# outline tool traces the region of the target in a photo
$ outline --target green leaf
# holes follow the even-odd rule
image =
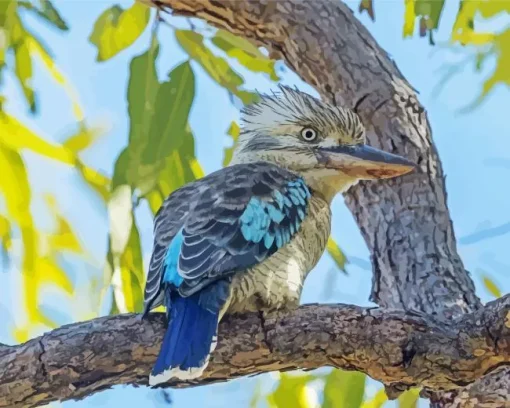
[[[416,0],[415,12],[417,16],[421,16],[425,18],[427,23],[427,28],[430,30],[434,30],[438,28],[442,12],[445,4],[445,0]]]
[[[358,12],[363,13],[365,10],[373,22],[374,20],[375,22],[375,16],[373,4],[373,0],[361,0],[359,6]]]
[[[312,408],[312,407],[306,393],[306,387],[309,382],[315,380],[314,376],[308,374],[302,375],[295,375],[281,374],[279,384],[275,391],[267,396],[267,401],[270,407],[271,408],[286,408],[290,407],[295,408]]]
[[[418,404],[419,396],[420,389],[412,389],[405,392],[399,396],[398,401],[398,408],[417,408]]]
[[[348,261],[344,253],[338,245],[331,236],[328,240],[327,245],[327,250],[328,252],[342,272],[347,273],[346,269],[346,265]]]
[[[236,122],[232,121],[227,133],[232,139],[232,146],[228,148],[225,148],[224,153],[223,166],[227,166],[229,163],[231,161],[235,145],[240,133],[240,128],[238,124]]]
[[[158,184],[158,189],[165,198],[172,192],[183,185],[203,176],[203,172],[195,157],[194,138],[188,126],[185,131],[184,143],[178,151],[176,150],[166,159],[165,166],[161,172]]]
[[[106,176],[101,173],[82,164],[81,161],[77,161],[76,167],[81,177],[89,187],[91,187],[100,196],[106,203],[110,196],[110,186],[111,182]]]
[[[190,133],[187,129],[187,120],[194,97],[195,89],[194,75],[189,62],[182,63],[170,72],[168,81],[159,84],[156,75],[155,62],[158,52],[157,42],[153,41],[151,47],[146,53],[134,58],[131,64],[130,78],[128,90],[128,111],[130,115],[130,129],[129,144],[126,151],[123,165],[125,182],[139,189],[143,196],[156,187],[160,174],[167,166],[167,161],[185,142]]]
[[[347,371],[335,369],[326,377],[326,380],[324,390],[324,400],[322,408],[359,408],[362,404],[364,393],[366,377],[363,373],[352,371]]]
[[[4,254],[7,254],[10,248],[12,243],[11,238],[11,223],[8,218],[0,214],[0,242],[2,250]]]
[[[148,24],[150,17],[150,9],[145,5],[137,1],[126,11],[118,5],[114,5],[103,12],[94,24],[93,30],[88,40],[98,48],[97,61],[105,61],[111,58],[134,43],[144,31]]]
[[[24,291],[22,295],[23,304],[29,324],[42,321],[37,294],[38,286],[37,266],[38,250],[37,246],[38,236],[30,210],[31,200],[31,191],[25,166],[20,154],[14,150],[7,148],[0,143],[0,193],[4,198],[8,218],[20,228],[23,246],[22,281]],[[22,327],[14,333],[16,340],[20,342],[28,340],[30,334],[27,327]]]
[[[76,235],[67,219],[60,213],[55,197],[49,194],[45,194],[44,198],[49,209],[56,222],[56,227],[53,233],[49,234],[48,241],[50,247],[49,252],[55,253],[56,252],[69,251],[78,254],[84,253],[84,251],[77,235]]]
[[[404,21],[403,36],[408,37],[412,36],[414,32],[415,22],[416,17],[420,17],[420,35],[423,36],[423,29],[428,30],[430,34],[433,30],[437,30],[444,5],[445,0],[405,0],[405,8]]]
[[[404,22],[403,31],[403,36],[404,38],[413,36],[414,31],[415,23],[416,16],[415,9],[415,0],[405,0]]]
[[[129,144],[138,143],[149,133],[150,124],[155,108],[155,101],[159,86],[155,63],[159,53],[159,45],[155,37],[153,38],[149,48],[146,52],[133,58],[130,64],[130,75],[128,85],[127,97],[128,103],[128,112],[130,120],[129,140]]]
[[[27,31],[27,36],[26,40],[29,44],[31,55],[37,56],[52,78],[61,86],[68,96],[72,105],[73,113],[78,121],[83,121],[84,117],[82,109],[76,92],[72,85],[66,78],[59,69],[48,51],[38,39]]]
[[[99,126],[91,127],[80,125],[77,131],[66,138],[62,145],[67,149],[71,151],[76,154],[82,152],[88,148],[97,141],[100,137],[104,135],[105,131],[103,127]]]
[[[488,292],[494,296],[495,298],[499,298],[503,295],[502,294],[499,288],[495,282],[488,276],[484,274],[483,279],[483,283]]]
[[[58,11],[54,6],[50,0],[39,0],[40,6],[39,8],[33,4],[27,1],[19,1],[19,5],[24,8],[34,13],[55,27],[63,31],[68,31],[69,28],[64,20]]]
[[[260,50],[247,40],[241,37],[236,36],[229,32],[224,30],[218,30],[214,37],[212,39],[212,43],[222,50],[226,52],[228,56],[234,58],[242,65],[253,72],[260,72],[268,74],[273,81],[278,81],[279,79],[275,71],[275,62],[264,55]]]
[[[257,96],[253,93],[239,89],[244,83],[243,78],[231,68],[226,60],[213,54],[209,48],[205,46],[203,36],[190,30],[175,30],[176,39],[185,52],[194,60],[208,73],[210,77],[220,85],[241,99],[244,104],[248,104],[257,100]]]
[[[195,87],[194,74],[188,61],[181,64],[172,70],[169,75],[169,81],[161,84],[156,97],[156,108],[153,116],[150,122],[150,130],[148,136],[144,141],[144,148],[141,153],[141,164],[146,165],[163,160],[170,152],[179,148],[183,142],[189,114],[194,97]]]
[[[16,150],[26,149],[43,156],[68,164],[75,164],[75,158],[69,150],[60,145],[50,143],[34,133],[22,123],[12,116],[6,113],[0,113],[0,143],[11,149]]]
[[[15,74],[22,88],[25,97],[31,112],[35,113],[37,110],[35,95],[32,85],[33,77],[33,70],[29,47],[26,41],[22,40],[22,41],[14,45],[15,67]]]

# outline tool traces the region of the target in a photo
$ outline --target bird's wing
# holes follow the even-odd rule
[[[190,206],[196,192],[194,186],[195,182],[181,188],[173,192],[164,202],[156,214],[154,221],[154,236],[153,249],[146,281],[144,297],[144,314],[148,313],[151,309],[155,308],[163,304],[164,293],[161,289],[162,273],[162,268],[168,248],[174,237],[178,233],[184,222],[189,211]]]
[[[173,284],[181,296],[190,296],[211,283],[262,262],[291,240],[306,215],[310,193],[304,181],[294,174],[269,164],[258,163],[247,165],[237,165],[225,168],[203,179],[194,187],[196,194],[186,205],[184,220],[182,215],[176,216],[171,205],[165,205],[156,218],[156,222],[169,227],[161,230],[171,237],[170,241],[155,237],[159,244],[155,248],[149,271],[149,279],[158,279],[158,292],[163,281]],[[177,258],[169,261],[175,268],[162,268],[163,264],[169,263],[166,255]],[[173,219],[180,218],[182,223],[166,221],[158,220],[166,217]],[[158,248],[165,244],[169,250]],[[151,288],[149,293],[154,293],[155,289]],[[154,307],[154,303],[149,303],[149,307]]]

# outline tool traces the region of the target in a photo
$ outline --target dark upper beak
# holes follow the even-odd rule
[[[358,179],[380,179],[396,177],[411,172],[416,167],[412,162],[400,156],[396,155],[365,145],[356,145],[353,146],[317,147],[318,152],[317,156],[320,162],[328,168],[338,169],[344,173]]]

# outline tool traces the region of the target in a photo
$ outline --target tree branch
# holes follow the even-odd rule
[[[175,14],[197,17],[268,48],[272,57],[281,58],[305,81],[315,87],[324,99],[338,104],[356,108],[368,129],[368,140],[371,145],[408,157],[419,165],[419,171],[406,176],[381,182],[360,183],[346,194],[346,202],[354,216],[370,251],[374,270],[371,300],[383,307],[426,313],[444,322],[481,307],[481,303],[475,294],[474,285],[465,269],[457,251],[455,237],[446,201],[446,191],[442,166],[433,142],[430,126],[424,107],[419,103],[416,93],[401,74],[396,65],[346,5],[334,0],[291,1],[253,0],[163,0],[156,3],[171,8]],[[460,395],[434,396],[434,408],[478,406],[480,400],[493,400],[496,407],[510,400],[510,381],[501,381],[496,377],[487,379]],[[510,378],[510,370],[505,374]]]
[[[309,369],[327,366],[359,370],[384,383],[400,383],[410,386],[420,385],[433,389],[450,389],[464,386],[500,366],[510,364],[510,294],[473,313],[464,315],[448,327],[438,323],[425,316],[409,315],[402,311],[388,311],[344,305],[306,305],[289,314],[267,315],[263,320],[256,314],[228,317],[220,326],[219,342],[209,367],[203,377],[193,383],[175,382],[171,386],[184,387],[229,380],[237,377],[278,370],[283,371],[300,368]],[[95,319],[91,321],[64,326],[19,346],[5,347],[0,353],[0,408],[34,407],[58,400],[79,399],[118,384],[147,385],[148,375],[157,354],[164,331],[163,314],[154,314],[149,321],[141,321],[139,315],[130,314]]]
[[[387,313],[348,306],[307,306],[280,320],[268,319],[263,323],[254,315],[229,319],[221,325],[220,342],[211,365],[200,384],[266,371],[330,365],[360,370],[388,384],[421,385],[434,389],[461,386],[494,369],[494,374],[484,377],[459,393],[432,397],[437,407],[476,406],[481,401],[492,406],[508,399],[510,392],[508,371],[503,365],[508,364],[508,296],[481,309],[473,285],[460,260],[446,202],[446,194],[441,164],[434,146],[426,113],[418,101],[415,92],[402,76],[396,66],[347,7],[338,1],[204,0],[152,0],[153,4],[170,6],[175,14],[198,17],[267,47],[273,57],[282,58],[304,80],[315,87],[326,100],[355,108],[367,126],[369,144],[407,157],[419,164],[419,170],[411,175],[379,183],[362,183],[349,191],[346,198],[370,250],[374,267],[373,300],[382,306],[403,311]],[[62,328],[20,346],[0,349],[0,407],[33,406],[58,399],[81,398],[116,384],[146,384],[149,368],[154,360],[162,334],[160,317],[141,325],[133,315],[99,319]],[[453,319],[451,325],[432,320]]]

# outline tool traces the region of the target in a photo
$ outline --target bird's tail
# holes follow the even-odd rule
[[[199,293],[188,297],[175,296],[172,300],[168,327],[163,340],[160,352],[149,379],[150,386],[168,381],[172,378],[185,379],[191,379],[199,377],[208,365],[210,353],[215,349],[219,314],[205,309],[199,304]]]

